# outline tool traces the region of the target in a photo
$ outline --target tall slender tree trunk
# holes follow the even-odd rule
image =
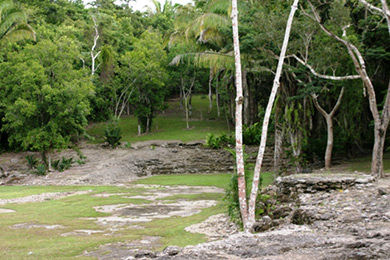
[[[248,230],[252,230],[254,226],[255,222],[255,217],[256,201],[260,176],[261,169],[265,150],[266,144],[269,121],[274,103],[277,92],[280,85],[280,78],[287,49],[292,24],[295,13],[297,9],[299,0],[294,0],[289,16],[287,23],[286,28],[284,39],[276,73],[271,93],[263,121],[262,133],[260,146],[255,168],[249,204],[248,220],[247,227]]]
[[[138,119],[138,128],[137,126],[138,132],[138,136],[141,136],[141,122],[139,121],[141,121],[139,117]]]
[[[280,123],[279,116],[280,118],[282,108],[281,107],[281,102],[279,99],[276,104],[275,113],[274,115],[275,129],[274,152],[274,172],[278,172],[280,170],[282,153],[284,151],[282,150],[284,135],[283,124]]]
[[[209,81],[209,92],[208,96],[209,100],[209,108],[208,113],[211,113],[212,107],[213,96],[212,95],[212,83],[214,76],[214,68],[212,67],[210,68]]]
[[[216,94],[216,98],[217,114],[218,118],[220,118],[220,105],[219,90],[219,75],[217,75],[216,79],[215,90]]]
[[[188,102],[188,107],[189,117],[192,117],[192,92],[189,93]]]
[[[246,70],[243,70],[242,77],[243,83],[243,90],[244,98],[243,105],[244,107],[243,112],[244,110],[243,116],[244,120],[243,120],[245,125],[249,126],[250,124],[250,104],[249,89],[247,79],[247,74]]]
[[[92,45],[91,52],[91,58],[92,62],[91,69],[91,75],[94,75],[100,64],[99,63],[96,67],[96,60],[99,55],[100,55],[101,51],[100,51],[95,54],[95,48],[97,47],[97,43],[100,36],[99,37],[98,25],[95,17],[93,15],[92,20],[93,20],[95,33],[93,47]]]
[[[376,176],[380,178],[384,178],[383,163],[383,154],[385,141],[386,131],[380,128],[375,127],[375,140],[373,149],[371,171],[376,174]]]
[[[185,95],[184,98],[185,106],[184,104],[185,108],[186,120],[186,129],[187,129],[191,128],[189,126],[189,114],[188,103],[188,99]]]
[[[250,228],[248,225],[248,212],[246,194],[245,172],[244,167],[243,147],[242,124],[242,112],[243,96],[242,81],[241,62],[240,47],[239,42],[238,19],[238,15],[237,0],[232,0],[232,12],[231,16],[232,18],[233,40],[234,46],[235,68],[236,92],[236,115],[235,119],[236,141],[236,164],[238,180],[238,187],[240,210],[242,220],[245,232],[250,232]]]
[[[325,155],[325,169],[328,170],[331,168],[331,164],[333,147],[334,134],[333,121],[333,116],[332,118],[329,114],[325,119],[326,119],[327,127],[327,145]]]

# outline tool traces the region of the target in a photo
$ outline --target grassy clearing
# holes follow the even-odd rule
[[[138,180],[133,183],[138,184],[150,184],[171,185],[176,185],[199,186],[214,186],[222,188],[226,188],[230,180],[231,176],[230,174],[184,174],[182,175],[164,175],[154,176],[147,178]]]
[[[186,127],[184,111],[180,109],[179,101],[169,102],[167,103],[168,107],[165,112],[159,115],[154,119],[151,133],[143,136],[137,136],[137,118],[132,116],[122,118],[119,123],[122,134],[122,142],[126,141],[132,143],[140,141],[157,140],[180,140],[185,142],[205,139],[207,133],[219,134],[223,132],[227,132],[227,126],[224,117],[218,118],[215,103],[210,114],[207,113],[208,107],[208,100],[199,96],[194,96],[192,104],[193,106],[193,116],[190,122],[190,129],[186,129]],[[88,134],[95,137],[94,143],[102,143],[103,139],[102,135],[106,125],[105,123],[100,123],[94,125],[88,129]]]
[[[124,229],[116,232],[114,236],[104,235],[111,232],[97,233],[89,236],[77,235],[62,236],[62,234],[71,232],[75,230],[104,230],[105,228],[97,224],[92,218],[110,216],[110,214],[98,212],[93,208],[97,206],[133,203],[131,204],[149,203],[150,201],[143,199],[130,199],[129,196],[148,194],[151,189],[140,187],[88,186],[48,187],[0,187],[0,198],[15,198],[50,192],[89,190],[93,191],[87,194],[70,196],[62,199],[22,204],[7,204],[0,207],[14,210],[17,212],[0,214],[0,259],[75,259],[94,259],[89,257],[77,257],[87,250],[93,250],[103,244],[139,240],[146,236],[156,236],[161,237],[156,251],[168,245],[174,245],[183,246],[205,242],[206,238],[200,234],[193,234],[186,232],[184,228],[192,224],[201,222],[212,215],[227,212],[223,200],[223,194],[177,195],[167,198],[166,203],[179,199],[190,200],[215,200],[219,203],[213,207],[202,210],[201,213],[188,217],[176,217],[164,219],[158,219],[145,223],[137,223],[138,227],[143,225],[144,229]],[[156,184],[165,185],[170,183],[183,185],[193,183],[200,179],[196,184],[225,187],[229,180],[230,175],[226,174],[215,175],[189,176],[169,176],[170,180],[165,180],[154,177],[150,180],[146,179],[141,181]],[[41,225],[60,225],[64,227],[60,229],[31,228],[27,229],[16,229],[11,226],[23,223]],[[104,193],[123,193],[119,195],[105,197],[98,197],[94,195]]]
[[[46,187],[38,186],[6,186],[0,188],[0,199],[6,199],[24,197],[32,195],[35,195],[43,193],[56,192],[80,191],[84,190],[88,190],[91,188],[86,186],[85,187],[75,186],[65,186],[61,187],[55,186],[44,186]]]
[[[370,156],[365,156],[367,157],[352,159],[348,161],[349,165],[349,170],[354,172],[354,171],[370,173],[371,171],[371,161],[372,157]],[[384,154],[383,162],[384,170],[387,174],[388,173],[390,172],[390,153],[385,153],[387,154]]]
[[[164,175],[154,176],[147,178],[138,180],[133,183],[138,184],[150,184],[173,185],[200,186],[210,186],[211,181],[214,186],[221,188],[227,188],[233,175],[229,174],[184,174],[182,175]],[[275,177],[273,172],[265,172],[261,173],[262,183],[262,187],[265,187],[269,185],[274,181]],[[248,185],[251,186],[253,182],[249,182]]]

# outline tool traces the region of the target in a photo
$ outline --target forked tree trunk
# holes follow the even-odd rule
[[[322,24],[320,16],[310,1],[307,1],[309,4],[314,15],[313,19],[317,22],[320,27],[326,34],[344,45],[347,49],[349,55],[354,64],[356,72],[358,73],[366,88],[368,93],[370,109],[374,120],[374,136],[375,138],[372,157],[371,174],[380,178],[384,178],[383,165],[383,152],[386,133],[390,118],[390,81],[388,86],[387,93],[383,108],[381,115],[378,109],[375,90],[372,82],[368,75],[364,58],[356,46],[345,38],[341,38],[328,29]],[[388,11],[388,7],[385,1],[381,1],[385,3],[383,8],[383,14],[388,22],[389,32],[390,34],[390,23]],[[373,6],[362,0],[359,1],[363,3],[367,3],[367,6],[372,9]],[[342,27],[344,36],[346,36],[346,29]],[[373,9],[377,11],[382,9],[377,9],[379,10]]]
[[[335,114],[339,107],[340,107],[342,98],[344,93],[344,87],[343,87],[340,93],[337,101],[336,104],[330,113],[328,113],[321,107],[315,94],[312,95],[314,105],[321,114],[325,118],[327,126],[327,145],[325,155],[325,170],[329,170],[331,166],[331,161],[333,146],[333,141],[334,137],[333,132],[333,118]]]
[[[184,100],[185,113],[186,119],[186,128],[188,129],[190,128],[189,123],[189,118],[191,114],[191,106],[192,88],[193,88],[196,76],[196,74],[195,72],[191,82],[190,86],[186,91],[184,79],[185,78],[181,77],[181,94]]]
[[[238,187],[240,210],[242,220],[245,232],[250,232],[250,228],[248,225],[248,209],[246,195],[245,171],[244,168],[243,145],[242,126],[242,111],[243,97],[242,80],[240,47],[239,42],[238,21],[238,17],[237,0],[232,0],[232,11],[231,15],[232,19],[233,39],[234,46],[235,68],[236,92],[236,115],[235,119],[236,151],[236,164],[238,180]]]
[[[258,190],[261,169],[265,150],[267,137],[268,127],[271,114],[277,92],[280,85],[280,78],[287,49],[292,24],[295,13],[297,9],[299,0],[294,0],[289,16],[287,23],[286,28],[284,39],[276,73],[271,93],[263,121],[262,133],[261,137],[261,141],[255,167],[253,180],[252,187],[249,204],[248,220],[247,226],[247,230],[252,230],[254,226],[255,222],[255,217],[256,201]]]

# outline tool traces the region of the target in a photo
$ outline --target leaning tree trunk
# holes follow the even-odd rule
[[[292,24],[295,13],[297,9],[299,0],[294,0],[289,16],[287,23],[286,28],[284,39],[276,73],[271,93],[263,121],[261,140],[259,151],[254,172],[251,195],[250,196],[247,229],[252,230],[254,226],[255,222],[256,196],[257,197],[261,169],[265,150],[266,144],[268,127],[271,114],[277,92],[280,85],[280,78],[287,49]]]
[[[237,0],[232,0],[232,18],[233,40],[234,46],[235,68],[236,92],[236,115],[235,119],[236,141],[236,160],[238,180],[238,187],[240,210],[242,220],[245,232],[251,231],[248,225],[248,212],[246,194],[245,172],[244,167],[243,147],[242,124],[242,111],[243,97],[242,80],[240,47],[239,42],[238,21],[238,17]]]

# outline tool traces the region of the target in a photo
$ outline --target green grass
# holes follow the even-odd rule
[[[140,136],[137,135],[137,119],[133,116],[122,118],[119,123],[122,135],[122,142],[126,141],[132,143],[140,141],[159,140],[181,140],[182,142],[186,142],[205,139],[207,133],[219,134],[223,132],[227,132],[227,126],[224,117],[218,118],[215,103],[210,114],[207,113],[208,107],[208,100],[199,96],[194,96],[192,104],[193,106],[193,115],[190,121],[190,129],[186,129],[184,110],[180,110],[179,101],[172,102],[168,102],[168,108],[163,113],[158,115],[153,121],[152,129],[151,133]],[[99,123],[91,126],[87,131],[89,135],[95,137],[94,143],[103,143],[103,131],[106,125],[105,123]]]
[[[53,192],[58,192],[77,191],[88,190],[92,187],[69,186],[65,186],[61,187],[55,186],[44,186],[46,187],[38,186],[6,186],[0,188],[0,199],[6,199],[22,197],[44,193]]]
[[[261,173],[262,183],[262,187],[266,187],[273,183],[274,179],[275,181],[275,176],[273,172],[263,172],[265,173]]]
[[[169,203],[173,200],[181,199],[188,200],[212,199],[218,202],[216,206],[202,210],[199,214],[187,217],[178,217],[163,219],[157,219],[150,222],[136,224],[144,227],[144,229],[124,229],[119,231],[113,236],[108,236],[103,233],[99,233],[88,236],[80,236],[74,235],[63,237],[61,234],[81,229],[98,230],[104,230],[104,227],[97,225],[91,218],[109,216],[110,214],[98,212],[93,208],[97,206],[129,203],[136,204],[151,202],[143,199],[128,199],[129,196],[146,194],[150,193],[150,188],[142,187],[86,186],[47,186],[21,187],[14,186],[10,187],[0,187],[0,199],[6,199],[22,197],[49,192],[89,190],[93,191],[87,194],[70,196],[62,199],[31,203],[19,204],[7,204],[0,207],[15,210],[15,213],[0,213],[0,259],[75,259],[93,259],[88,257],[77,257],[87,250],[91,251],[103,244],[139,240],[146,236],[157,236],[161,238],[156,250],[160,250],[169,245],[183,246],[205,242],[205,235],[188,233],[183,229],[192,224],[201,222],[212,215],[227,212],[223,200],[223,194],[208,193],[196,195],[175,195],[160,201]],[[143,183],[166,185],[205,185],[225,187],[229,180],[230,175],[226,174],[214,174],[216,175],[158,176],[142,180]],[[54,225],[63,225],[64,229],[52,229],[48,230],[43,228],[17,229],[11,228],[12,225],[20,223]],[[125,193],[125,195],[118,195],[107,197],[97,197],[92,195],[102,193]]]
[[[358,158],[349,160],[348,163],[350,166],[349,165],[349,170],[354,172],[354,171],[370,173],[371,171],[371,161],[372,157],[370,156],[365,156],[367,157]],[[387,154],[384,154],[383,162],[384,172],[389,173],[390,171],[390,153],[385,153]]]
[[[231,176],[230,174],[184,174],[182,175],[164,175],[154,176],[147,178],[138,180],[132,183],[139,184],[149,184],[170,185],[176,185],[199,186],[213,186],[223,188],[227,186],[230,180]]]

